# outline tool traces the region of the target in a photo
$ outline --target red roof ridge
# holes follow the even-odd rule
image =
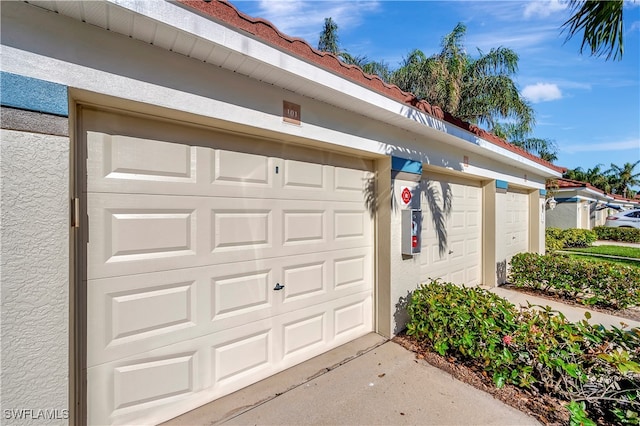
[[[178,2],[194,9],[208,16],[213,17],[262,39],[262,40],[283,48],[292,53],[310,60],[316,64],[339,74],[378,92],[383,95],[409,105],[436,118],[450,123],[494,144],[560,173],[564,173],[567,169],[553,164],[534,155],[522,148],[518,147],[475,125],[460,119],[445,111],[440,107],[419,99],[413,94],[402,90],[396,85],[385,82],[379,76],[365,73],[360,67],[342,62],[336,55],[314,49],[308,42],[303,39],[287,35],[279,31],[274,24],[264,18],[255,18],[241,12],[232,4],[226,0],[216,0],[208,2],[203,0],[178,0]]]
[[[564,181],[573,183],[578,184],[581,186],[585,186],[589,185],[589,183],[573,179],[566,178],[562,177],[564,178],[558,178],[558,181]]]

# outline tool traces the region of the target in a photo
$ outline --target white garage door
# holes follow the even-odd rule
[[[90,424],[143,424],[166,420],[247,385],[372,331],[372,219],[364,204],[366,181],[372,176],[367,162],[206,131],[96,111],[85,111],[82,117],[88,152],[87,204],[90,225],[87,264],[87,388],[88,420]]]
[[[430,279],[440,278],[445,281],[472,286],[481,284],[481,271],[482,253],[481,249],[482,227],[482,189],[479,183],[444,175],[425,173],[420,185],[421,193],[421,208],[423,213],[422,234],[422,244],[420,257],[421,267],[421,280],[425,282]]]
[[[507,264],[515,254],[529,251],[529,194],[517,192],[511,189],[505,194],[506,198],[505,208],[506,210],[506,220],[504,225],[505,245],[505,251]]]

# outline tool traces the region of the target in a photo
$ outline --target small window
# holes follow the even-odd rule
[[[640,211],[634,211],[636,212],[631,212],[625,215],[626,217],[639,218],[640,218]]]

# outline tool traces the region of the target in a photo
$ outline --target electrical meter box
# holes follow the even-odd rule
[[[402,210],[401,223],[402,221],[402,255],[414,255],[420,253],[422,241],[421,242],[422,219],[422,215],[421,210],[412,209]]]

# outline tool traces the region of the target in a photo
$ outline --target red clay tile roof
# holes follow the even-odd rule
[[[558,188],[587,188],[600,193],[605,194],[605,192],[589,183],[570,179],[565,178],[557,179],[557,184]]]
[[[607,194],[616,200],[626,202],[632,202],[634,201],[630,199],[617,194]]]
[[[264,19],[251,17],[239,11],[229,2],[222,0],[216,0],[209,2],[202,0],[178,0],[178,2],[190,7],[208,16],[254,35],[267,43],[281,48],[321,67],[332,71],[388,97],[407,104],[423,112],[468,131],[485,140],[560,173],[564,173],[567,169],[555,165],[536,156],[519,147],[509,143],[487,131],[453,116],[436,105],[432,105],[423,100],[418,100],[414,94],[402,91],[399,87],[386,83],[376,75],[365,74],[358,66],[345,64],[332,54],[316,50],[303,39],[292,37],[282,33],[270,22]]]
[[[583,188],[587,188],[600,193],[607,196],[619,201],[633,202],[636,199],[640,199],[640,194],[635,196],[634,200],[629,199],[617,194],[611,194],[604,191],[594,186],[589,183],[570,179],[564,178],[560,178],[554,181],[557,185],[557,188],[567,188],[572,189]]]

